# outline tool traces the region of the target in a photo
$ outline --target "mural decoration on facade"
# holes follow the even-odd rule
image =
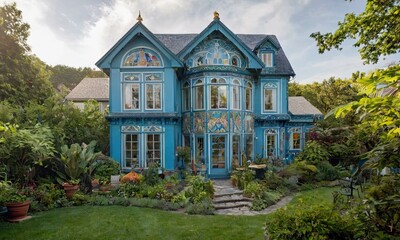
[[[218,133],[223,133],[228,131],[228,123],[227,112],[215,111],[211,111],[213,112],[208,112],[208,128],[209,132]]]
[[[128,52],[123,60],[123,62],[122,66],[126,67],[130,67],[130,66],[135,67],[139,67],[158,66],[162,66],[162,62],[159,54],[149,49],[145,48],[138,48],[140,49],[135,48]]]
[[[246,64],[245,60],[241,53],[229,42],[225,41],[221,39],[213,39],[204,41],[197,46],[193,51],[190,58],[185,63],[190,67],[196,67],[206,65],[228,65],[245,68]]]
[[[236,133],[238,133],[242,131],[242,127],[241,114],[240,112],[231,112],[230,117],[231,123],[230,121],[231,126],[231,130]]]
[[[198,112],[194,114],[194,132],[197,133],[205,133],[205,123],[204,125],[205,119],[205,113],[203,112]]]
[[[183,117],[182,123],[183,129],[183,133],[188,134],[190,133],[190,114],[185,114]]]

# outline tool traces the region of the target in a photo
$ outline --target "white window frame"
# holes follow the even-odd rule
[[[263,62],[264,63],[266,67],[273,67],[274,59],[274,53],[271,51],[263,51],[262,53],[261,51],[260,57]]]
[[[278,106],[278,98],[277,93],[278,95],[278,89],[277,84],[266,83],[263,88],[263,96],[262,101],[263,112],[277,112]],[[272,96],[271,97],[272,105],[272,109],[266,109],[266,91],[271,91]]]
[[[218,78],[212,78],[209,85],[208,86],[209,91],[207,92],[209,93],[208,102],[209,104],[208,109],[213,110],[220,110],[220,109],[224,110],[228,109],[228,102],[229,97],[228,84],[227,80],[225,78],[221,78],[217,79]],[[217,88],[217,106],[214,108],[212,105],[212,98],[213,100],[212,90],[213,86]],[[223,102],[221,95],[222,92],[224,92],[226,97],[225,102],[226,107],[221,107],[222,105],[222,100]]]
[[[293,150],[301,150],[302,142],[302,133],[300,129],[298,128],[291,128],[290,131],[290,149]],[[298,139],[298,148],[295,148],[294,143],[294,139],[295,141],[294,136],[296,134],[298,134],[299,138]]]
[[[194,101],[193,108],[195,110],[202,110],[206,109],[204,107],[205,92],[204,87],[205,86],[204,81],[203,79],[197,79],[194,81],[193,88],[193,103]],[[201,98],[199,102],[198,96],[199,98],[198,90],[196,89],[202,89],[202,100]],[[198,108],[198,103],[201,103],[201,108]]]
[[[235,78],[232,82],[231,89],[231,109],[234,110],[240,110],[241,108],[241,87],[240,80],[236,79]],[[235,91],[236,89],[236,93],[235,95]]]
[[[246,111],[252,111],[253,107],[253,84],[249,82],[246,82],[245,89],[244,97],[245,99],[245,105],[244,107]],[[248,90],[250,92],[249,97],[249,99],[247,98],[247,94]],[[250,100],[250,103],[248,104],[247,105],[248,100]],[[247,107],[249,104],[249,108]]]

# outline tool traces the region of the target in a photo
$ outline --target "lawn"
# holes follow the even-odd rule
[[[220,215],[206,216],[196,216],[145,208],[114,206],[83,206],[51,210],[51,211],[35,214],[33,218],[18,224],[0,222],[0,239],[124,239],[230,239],[263,239],[263,227],[267,216],[263,215],[253,216],[224,216]],[[290,204],[294,205],[331,204],[331,193],[335,188],[320,188],[313,190],[298,193]]]

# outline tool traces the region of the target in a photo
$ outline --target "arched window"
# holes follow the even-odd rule
[[[183,106],[182,106],[184,111],[186,111],[190,110],[190,102],[191,104],[190,98],[191,100],[190,91],[190,86],[188,82],[185,82],[183,86],[183,95],[182,93],[183,97],[182,96],[183,100]]]
[[[264,85],[264,95],[263,93],[264,100],[263,109],[265,112],[276,111],[277,109],[277,85],[272,83],[268,83]]]
[[[159,54],[152,50],[147,48],[136,48],[131,50],[123,57],[122,64],[120,64],[124,67],[159,67],[163,66],[162,60]]]
[[[247,110],[251,111],[252,109],[252,84],[249,82],[246,83],[245,92],[245,110]]]
[[[197,80],[194,84],[193,98],[194,102],[194,110],[197,110],[204,109],[204,84],[202,80]]]
[[[209,97],[210,109],[227,109],[227,87],[226,80],[222,78],[218,79],[215,78],[211,80],[211,84],[209,89]]]
[[[231,109],[240,110],[241,106],[240,102],[240,81],[236,79],[234,81],[233,79],[232,85],[231,102]]]

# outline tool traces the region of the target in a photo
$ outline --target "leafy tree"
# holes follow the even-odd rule
[[[367,0],[365,11],[357,15],[353,13],[346,14],[343,22],[339,22],[339,27],[335,32],[331,33],[322,34],[319,32],[312,33],[311,37],[315,39],[320,53],[324,53],[325,51],[329,51],[333,48],[341,50],[341,44],[348,38],[356,39],[354,46],[358,48],[362,59],[367,63],[377,63],[380,56],[391,55],[399,52],[400,46],[400,0]]]
[[[344,80],[337,78],[332,77],[327,80],[323,80],[321,83],[315,82],[311,84],[302,85],[295,83],[289,83],[289,96],[303,96],[312,104],[325,114],[334,108],[338,106],[358,99],[358,93],[356,88],[351,80]]]
[[[107,75],[102,72],[88,67],[82,68],[76,68],[63,65],[57,65],[55,66],[47,66],[47,69],[52,72],[50,79],[54,87],[59,87],[60,85],[64,85],[68,88],[71,89],[75,87],[83,78],[87,77],[96,78],[100,78],[107,77]]]
[[[29,35],[29,25],[22,21],[22,12],[18,10],[15,3],[0,7],[0,100],[7,100],[14,104],[23,105],[31,100],[41,102],[45,99],[53,94],[53,89],[49,80],[49,73],[46,71],[44,63],[36,57],[29,54],[30,49],[27,43],[27,39]]]

